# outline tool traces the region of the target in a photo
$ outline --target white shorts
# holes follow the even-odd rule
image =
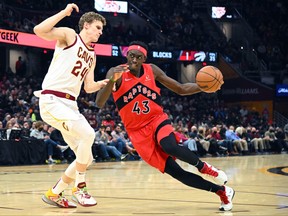
[[[78,102],[63,98],[62,98],[49,94],[42,94],[39,101],[40,111],[41,118],[48,124],[52,126],[61,131],[64,139],[73,151],[77,148],[79,142],[77,141],[84,139],[88,132],[94,133],[94,130],[86,119],[79,111],[77,103]]]

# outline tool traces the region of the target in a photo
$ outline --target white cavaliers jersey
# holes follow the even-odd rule
[[[55,47],[54,55],[47,73],[42,84],[42,90],[52,90],[59,91],[64,93],[68,93],[76,98],[79,96],[82,84],[86,76],[93,64],[96,59],[95,53],[93,48],[89,48],[85,45],[80,36],[77,33],[74,43],[67,47],[63,48]]]

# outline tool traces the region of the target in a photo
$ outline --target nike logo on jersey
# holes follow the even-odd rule
[[[133,79],[131,78],[125,78],[125,81],[129,81]]]
[[[145,81],[150,81],[151,80],[148,74],[145,79]]]

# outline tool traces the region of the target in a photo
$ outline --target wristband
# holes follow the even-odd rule
[[[113,80],[113,76],[111,76],[109,80],[114,83],[118,80]]]

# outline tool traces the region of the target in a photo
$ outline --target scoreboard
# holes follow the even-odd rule
[[[190,50],[170,51],[161,51],[151,50],[153,51],[148,51],[148,57],[154,59],[168,59],[182,61],[186,61],[205,62],[217,62],[217,54],[216,52],[212,52],[196,51]],[[128,46],[122,46],[112,45],[112,51],[111,55],[115,57],[126,57]]]

